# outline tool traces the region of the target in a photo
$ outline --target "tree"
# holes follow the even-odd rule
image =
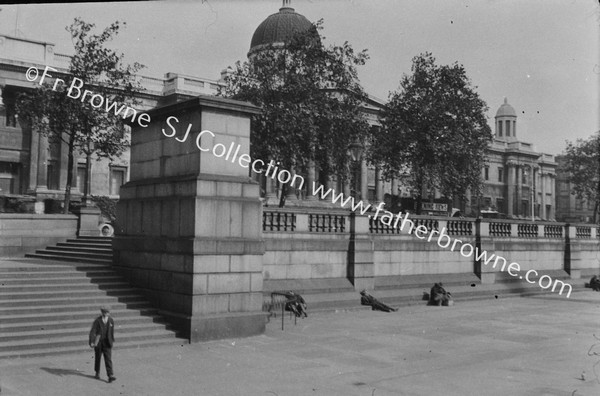
[[[567,141],[565,161],[561,168],[565,172],[569,174],[569,179],[573,185],[572,194],[578,198],[587,201],[595,203],[594,208],[594,223],[598,223],[598,213],[600,209],[600,131],[598,131],[587,139],[578,139],[575,143]]]
[[[386,177],[399,176],[415,191],[417,202],[417,213],[420,213],[423,191],[437,190],[448,199],[456,197],[464,200],[469,189],[476,196],[482,189],[481,170],[485,162],[485,152],[492,140],[492,135],[485,116],[488,107],[476,92],[469,79],[463,66],[456,63],[450,66],[438,66],[430,52],[413,57],[412,74],[402,76],[399,90],[390,94],[390,99],[382,115],[382,127],[374,134],[369,155],[372,162],[380,165]]]
[[[118,34],[124,23],[118,21],[105,28],[100,34],[91,34],[95,25],[76,18],[72,24],[66,28],[73,40],[75,52],[71,59],[68,74],[61,76],[65,82],[45,81],[38,88],[20,94],[17,100],[16,107],[19,118],[31,127],[32,131],[47,136],[51,144],[66,144],[68,160],[64,205],[64,213],[68,213],[70,202],[75,149],[87,155],[86,190],[84,195],[89,196],[88,182],[90,177],[91,164],[90,159],[93,153],[99,158],[113,159],[121,155],[129,144],[122,116],[117,115],[117,109],[125,104],[132,106],[138,103],[134,97],[134,93],[141,90],[140,84],[136,81],[135,74],[144,66],[138,63],[127,65],[123,63],[123,55],[104,46]],[[86,89],[99,96],[94,100],[76,97],[75,92],[83,93]],[[69,94],[70,85],[68,79],[81,81],[83,85]],[[117,107],[110,113],[108,103],[116,103]],[[107,105],[96,106],[100,100]]]
[[[318,32],[322,27],[322,21],[318,21],[309,31],[295,34],[286,42],[279,45],[272,45],[250,55],[248,61],[235,63],[235,68],[226,80],[227,85],[219,94],[236,99],[248,101],[262,108],[262,112],[252,119],[251,156],[264,159],[271,159],[288,169],[301,169],[313,161],[319,165],[322,174],[339,174],[344,178],[347,172],[348,161],[346,148],[354,141],[364,141],[369,130],[367,122],[359,109],[367,97],[359,83],[357,75],[357,66],[364,65],[368,57],[366,50],[356,53],[347,42],[340,46],[325,47]]]

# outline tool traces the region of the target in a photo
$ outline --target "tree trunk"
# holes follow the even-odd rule
[[[64,209],[63,214],[69,214],[69,209],[71,197],[71,189],[73,173],[74,157],[74,150],[75,134],[71,134],[69,139],[68,150],[67,180],[65,190]]]

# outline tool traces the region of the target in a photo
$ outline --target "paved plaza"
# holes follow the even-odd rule
[[[93,379],[93,354],[82,339],[82,353],[53,357],[0,360],[0,395],[134,395],[281,396],[328,395],[335,396],[432,395],[539,395],[591,396],[600,394],[600,380],[595,376],[594,369],[600,374],[600,339],[599,316],[600,294],[588,290],[575,293],[569,298],[547,295],[524,298],[493,299],[461,302],[452,307],[413,306],[400,308],[395,314],[363,310],[315,313],[295,324],[286,315],[284,332],[279,317],[271,320],[264,335],[247,338],[129,350],[118,350],[118,328],[113,356],[117,381],[109,385],[103,368],[101,381]]]

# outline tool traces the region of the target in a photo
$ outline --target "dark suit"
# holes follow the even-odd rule
[[[114,343],[114,320],[109,316],[106,324],[102,321],[102,316],[100,316],[94,320],[91,328],[89,338],[89,343],[94,344],[95,356],[95,372],[100,373],[100,365],[101,357],[104,356],[106,370],[109,377],[113,377],[112,358],[112,347]]]

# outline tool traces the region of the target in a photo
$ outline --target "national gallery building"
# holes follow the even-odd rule
[[[34,196],[39,200],[50,198],[60,199],[64,193],[67,177],[67,153],[65,144],[50,144],[47,138],[21,125],[15,112],[15,101],[18,93],[35,87],[35,82],[27,81],[25,73],[32,66],[42,70],[48,65],[58,70],[56,77],[66,76],[70,56],[54,53],[54,44],[0,34],[0,195],[25,194]],[[555,216],[555,177],[557,164],[553,155],[537,152],[531,144],[519,140],[516,110],[505,100],[499,107],[494,120],[494,140],[488,151],[488,164],[482,171],[485,186],[483,199],[453,203],[465,216],[476,216],[483,210],[510,217],[529,218],[533,215],[540,220],[553,220]],[[229,70],[225,69],[218,81],[172,73],[165,74],[164,78],[140,77],[145,90],[139,94],[143,110],[192,98],[201,95],[216,95]],[[397,180],[383,180],[379,169],[368,165],[363,157],[357,168],[355,195],[372,204],[391,201],[401,202],[397,209],[411,211],[412,191]],[[309,20],[294,10],[286,0],[278,12],[269,16],[259,25],[251,38],[249,52],[257,51],[264,46],[285,41],[291,34],[311,27]],[[129,153],[125,152],[119,160],[112,162],[92,158],[90,194],[118,198],[120,186],[129,180]],[[342,182],[332,178],[323,181],[319,174],[318,164],[307,168],[290,170],[303,176],[309,186],[316,180],[347,194],[351,193],[350,182]],[[82,195],[87,163],[85,155],[76,153],[72,192],[75,200]],[[305,191],[291,191],[286,198],[286,206],[324,206],[315,197]],[[279,202],[279,187],[274,180],[263,178],[259,181],[265,205],[274,206]],[[363,104],[363,111],[372,128],[379,125],[378,114],[386,103],[370,96],[368,102]],[[441,197],[426,197],[432,202],[442,202]]]

